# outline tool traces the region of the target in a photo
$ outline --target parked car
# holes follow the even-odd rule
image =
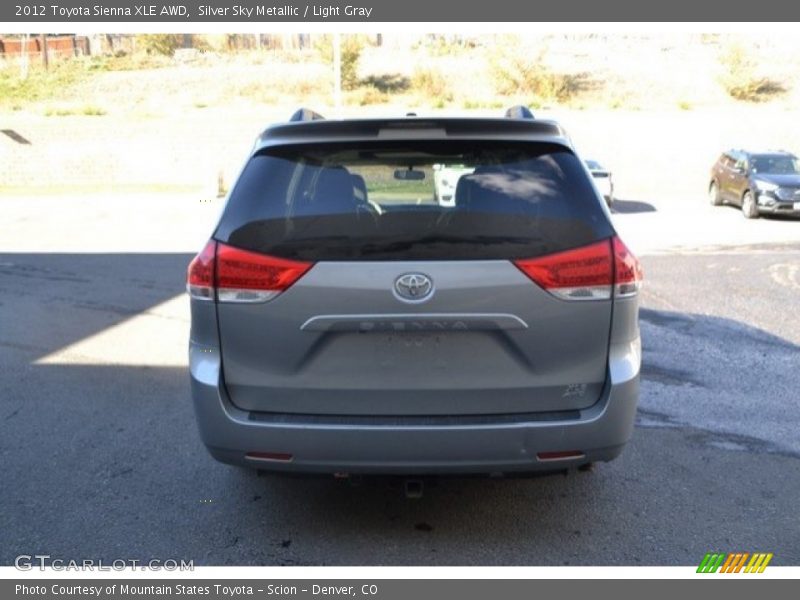
[[[570,468],[615,458],[631,436],[639,393],[640,347],[638,297],[642,275],[639,263],[618,236],[563,128],[554,122],[513,116],[489,119],[403,118],[329,121],[302,109],[287,123],[274,125],[261,134],[235,185],[209,242],[189,265],[187,287],[191,299],[190,370],[192,394],[201,436],[210,453],[220,461],[268,470],[347,475],[366,473],[426,474],[439,473],[504,474]],[[463,166],[452,207],[435,201],[434,164]]]
[[[782,214],[800,216],[800,162],[794,154],[784,151],[755,152],[744,150],[730,150],[721,154],[712,168],[708,188],[709,201],[713,205],[732,204],[740,207],[744,216],[750,219],[757,218],[762,214]]]
[[[614,187],[612,173],[597,161],[592,159],[587,159],[585,162],[593,178],[595,185],[605,200],[607,205],[611,208],[614,198]]]
[[[474,169],[461,165],[455,165],[433,164],[434,188],[434,198],[437,203],[443,206],[455,206],[455,192],[461,176],[471,174]]]

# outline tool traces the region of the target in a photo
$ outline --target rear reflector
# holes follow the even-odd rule
[[[614,289],[617,297],[633,296],[638,292],[643,275],[638,261],[618,237],[581,247],[533,259],[515,260],[514,264],[539,286],[555,296],[567,300],[599,300],[610,299]]]
[[[585,454],[581,451],[568,451],[546,452],[537,453],[537,459],[541,461],[563,460],[570,459],[584,458]]]
[[[273,298],[287,289],[312,267],[312,263],[288,260],[239,249],[211,240],[189,266],[187,286],[190,295],[195,299],[215,300],[222,302],[264,302]]]
[[[247,452],[246,458],[257,460],[283,462],[290,462],[293,458],[293,454],[272,452]]]

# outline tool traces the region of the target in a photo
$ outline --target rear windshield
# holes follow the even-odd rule
[[[281,146],[261,152],[249,160],[232,192],[214,238],[234,246],[286,258],[302,260],[447,260],[508,259],[533,257],[587,244],[613,234],[592,184],[578,158],[565,147],[549,144],[454,141],[376,143],[370,142]]]

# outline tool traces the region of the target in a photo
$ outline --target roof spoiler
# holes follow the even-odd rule
[[[534,119],[534,115],[529,108],[523,105],[517,105],[512,107],[507,110],[504,116],[507,118],[520,119]]]
[[[290,116],[289,122],[305,122],[319,120],[326,120],[323,116],[316,112],[308,108],[302,107]]]

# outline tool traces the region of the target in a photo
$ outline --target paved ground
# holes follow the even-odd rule
[[[188,323],[182,290],[185,266],[208,232],[218,207],[189,197],[130,198],[4,198],[0,238],[0,464],[0,564],[9,564],[17,554],[47,553],[60,558],[185,558],[204,564],[693,564],[709,550],[772,551],[775,564],[800,564],[800,526],[796,517],[800,474],[797,397],[800,386],[800,222],[769,220],[748,223],[733,209],[710,209],[698,201],[620,203],[615,219],[620,230],[642,256],[648,282],[643,297],[644,374],[639,422],[632,443],[620,459],[590,472],[528,480],[442,480],[417,501],[404,500],[397,480],[375,480],[356,488],[333,480],[273,479],[217,464],[206,455],[197,435],[188,393],[185,352]]]

